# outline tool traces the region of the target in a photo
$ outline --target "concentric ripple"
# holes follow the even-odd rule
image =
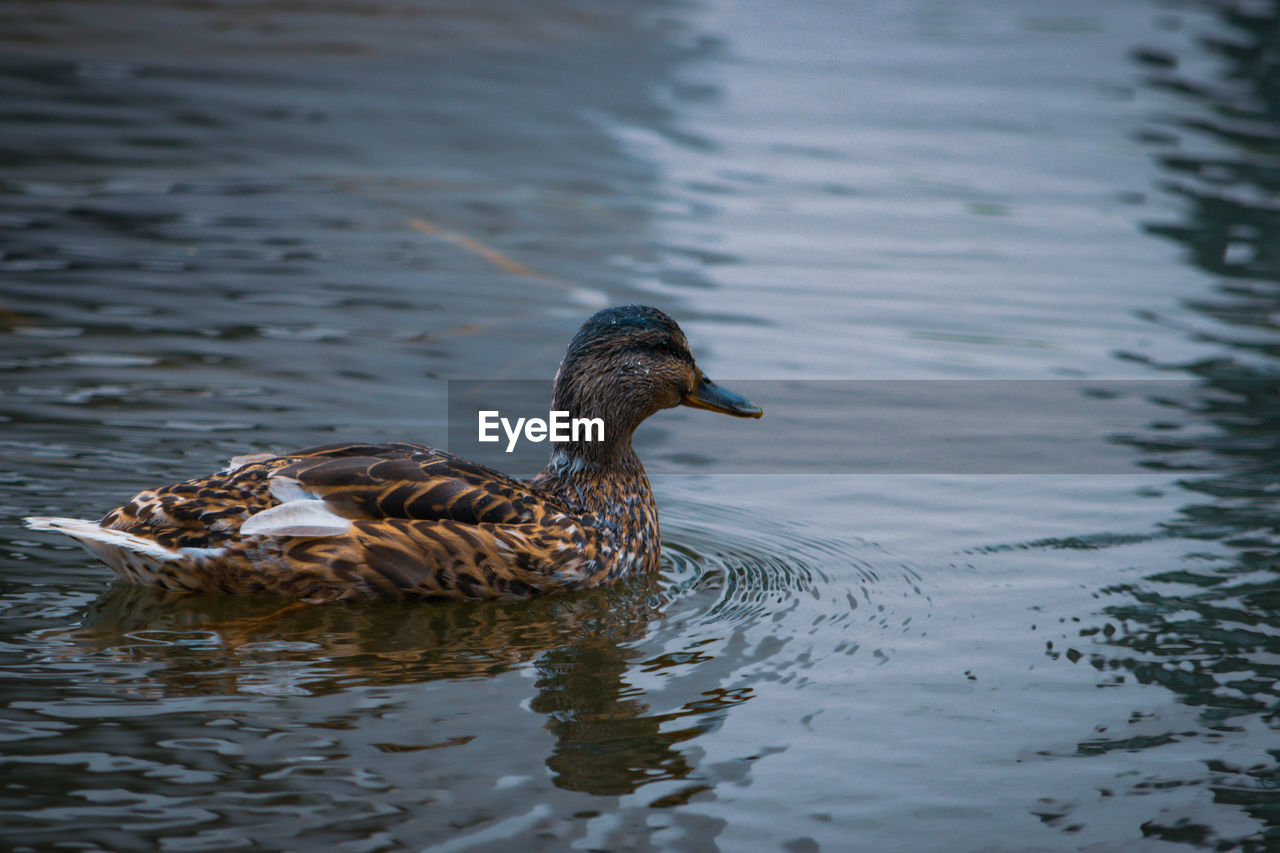
[[[664,516],[663,585],[670,598],[656,636],[665,642],[703,648],[709,637],[735,636],[758,641],[767,637],[769,647],[792,646],[806,665],[833,653],[852,654],[865,647],[879,660],[890,657],[892,640],[905,634],[923,634],[930,615],[931,601],[920,573],[876,544],[854,537],[837,539],[796,524],[773,523],[763,527],[745,510],[684,506],[676,502]]]

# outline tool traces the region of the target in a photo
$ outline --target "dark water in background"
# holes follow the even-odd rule
[[[1277,419],[1280,345],[1280,10],[1275,3],[799,3],[405,3],[11,3],[0,5],[0,417],[3,530],[0,823],[6,846],[197,850],[277,848],[496,850],[521,849],[872,850],[1275,849],[1280,843]],[[663,574],[580,596],[510,605],[313,607],[249,632],[210,627],[273,603],[171,599],[115,584],[77,549],[18,529],[23,513],[95,516],[140,488],[209,471],[237,452],[355,438],[445,441],[445,379],[545,379],[578,322],[598,306],[637,300],[663,305],[682,321],[708,374],[728,379],[1176,379],[1185,390],[1139,431],[1119,430],[1108,452],[1129,453],[1129,473],[956,476],[714,475],[680,435],[714,431],[727,448],[768,435],[784,454],[822,453],[833,423],[781,417],[749,423],[671,412],[645,427],[654,457],[689,469],[656,477],[665,541]],[[851,424],[885,415],[877,399],[850,399]]]

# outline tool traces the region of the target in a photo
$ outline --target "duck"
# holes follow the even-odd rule
[[[631,443],[634,430],[652,414],[681,405],[744,418],[760,418],[763,411],[744,397],[712,382],[697,366],[684,332],[668,314],[647,305],[605,308],[586,320],[571,341],[554,377],[552,410],[604,422],[603,436],[591,429],[554,444],[546,467],[526,482],[431,446],[405,442],[333,444],[286,453],[255,453],[236,457],[218,473],[142,492],[96,521],[40,516],[23,519],[28,528],[69,535],[128,583],[181,592],[277,597],[310,604],[355,600],[451,600],[518,599],[597,587],[658,568],[660,552],[659,520],[653,490]]]

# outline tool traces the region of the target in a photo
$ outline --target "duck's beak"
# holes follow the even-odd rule
[[[763,414],[762,409],[754,405],[745,398],[727,389],[718,386],[699,371],[697,381],[693,389],[686,393],[681,400],[682,405],[714,411],[745,418],[760,418]]]

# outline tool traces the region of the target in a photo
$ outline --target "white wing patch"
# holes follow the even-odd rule
[[[268,483],[270,494],[282,504],[298,501],[316,501],[316,496],[303,487],[297,479],[278,475],[274,475],[269,478]]]
[[[278,457],[275,453],[265,452],[240,455],[231,458],[223,470],[223,473],[231,473],[249,464],[265,461]]]
[[[331,536],[345,534],[350,530],[351,521],[331,511],[323,500],[307,499],[295,499],[257,513],[244,521],[240,528],[241,535],[284,536]],[[273,494],[276,478],[272,478]]]

